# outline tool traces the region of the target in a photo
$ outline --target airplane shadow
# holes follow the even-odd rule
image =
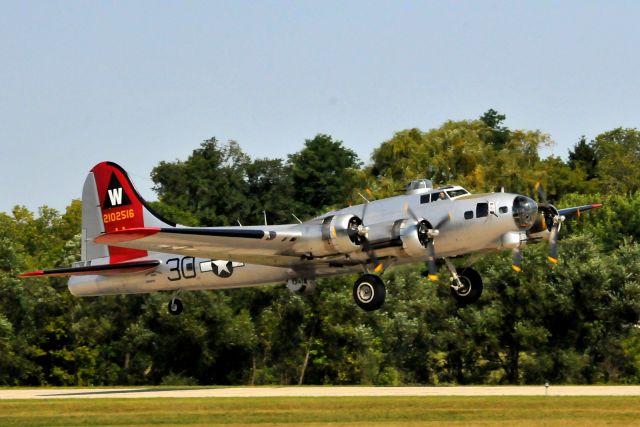
[[[111,394],[116,395],[121,394],[123,395],[135,393],[149,393],[171,391],[179,391],[200,390],[215,389],[221,387],[203,387],[199,388],[157,388],[137,389],[113,390],[91,391],[81,392],[59,393],[41,394],[37,397],[69,396],[80,396],[103,395],[109,395]]]

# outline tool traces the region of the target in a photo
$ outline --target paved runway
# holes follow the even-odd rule
[[[547,390],[542,386],[463,386],[441,387],[342,387],[320,386],[286,387],[213,387],[191,388],[48,388],[22,389],[0,389],[0,399],[50,399],[73,398],[153,398],[168,397],[172,398],[217,397],[336,397],[359,396],[369,397],[386,396],[542,396],[546,393],[550,396],[640,396],[640,386],[551,386]]]

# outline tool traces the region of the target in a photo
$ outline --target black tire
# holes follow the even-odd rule
[[[353,289],[353,296],[355,301],[359,307],[366,311],[373,311],[379,309],[384,303],[386,295],[386,291],[384,283],[380,277],[372,274],[364,274],[355,283]]]
[[[456,300],[459,306],[464,306],[475,303],[481,296],[483,289],[483,283],[480,274],[471,268],[465,268],[458,272],[459,278],[463,285],[463,287],[458,289],[451,288],[451,293]]]
[[[182,313],[183,309],[183,304],[180,299],[175,298],[171,300],[170,300],[168,304],[168,310],[170,314],[174,315],[178,315]]]

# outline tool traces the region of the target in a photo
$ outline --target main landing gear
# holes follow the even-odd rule
[[[458,271],[448,258],[443,258],[451,274],[451,294],[456,300],[459,306],[465,306],[474,303],[480,298],[483,289],[483,285],[481,277],[479,273],[473,269],[469,267],[464,268]]]
[[[386,291],[384,283],[379,276],[371,274],[363,274],[355,283],[353,289],[353,296],[355,301],[359,307],[366,311],[373,311],[378,309],[383,305],[386,295]]]
[[[450,287],[452,295],[460,307],[475,303],[481,296],[483,289],[483,285],[481,277],[474,269],[468,267],[457,270],[448,258],[443,258],[451,274],[451,282]],[[373,311],[378,309],[383,305],[386,295],[386,289],[383,281],[379,276],[367,273],[360,276],[353,286],[353,296],[356,303],[359,307],[366,311]]]

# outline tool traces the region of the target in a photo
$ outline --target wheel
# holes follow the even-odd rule
[[[480,297],[482,293],[483,287],[481,276],[473,268],[463,268],[458,274],[462,287],[457,288],[451,287],[451,293],[460,306],[465,306],[476,302]]]
[[[355,283],[353,289],[353,296],[355,301],[359,307],[366,311],[373,311],[378,309],[383,305],[386,295],[386,291],[384,283],[380,277],[372,274],[364,274]]]
[[[170,314],[174,315],[178,315],[182,313],[183,309],[183,305],[180,299],[176,298],[174,298],[168,302],[168,310]]]

